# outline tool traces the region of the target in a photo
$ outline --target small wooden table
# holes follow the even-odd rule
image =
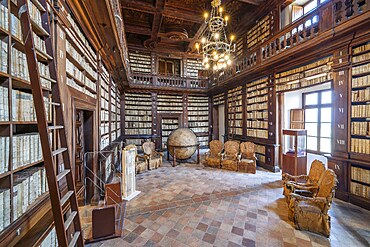
[[[173,157],[172,166],[175,167],[176,163],[176,148],[181,148],[196,147],[197,149],[197,164],[201,163],[200,162],[200,153],[199,148],[200,150],[200,145],[198,142],[197,144],[184,146],[175,146],[171,145],[171,146],[174,150],[173,153]],[[169,147],[168,145],[167,148],[167,160],[170,161],[169,156],[170,156]],[[190,156],[189,160],[191,158]]]

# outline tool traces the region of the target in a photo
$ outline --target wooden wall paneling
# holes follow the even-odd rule
[[[328,168],[333,170],[337,176],[338,182],[336,190],[335,197],[340,199],[343,200],[348,201],[348,196],[349,180],[350,176],[349,171],[349,166],[347,160],[330,156],[327,156],[328,160]]]
[[[334,53],[333,78],[333,101],[333,130],[332,151],[332,155],[336,157],[348,158],[349,141],[348,136],[349,127],[348,126],[348,116],[349,112],[348,103],[350,95],[349,94],[349,82],[348,53],[348,47],[343,47]]]

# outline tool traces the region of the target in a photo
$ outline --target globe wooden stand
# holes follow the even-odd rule
[[[173,153],[172,158],[173,156],[172,165],[174,168],[176,165],[176,148],[181,149],[185,148],[196,147],[197,151],[197,164],[201,163],[200,162],[200,154],[199,150],[200,145],[197,143],[198,144],[183,146],[179,146],[169,145],[167,148],[167,160],[170,161],[170,154],[169,149],[172,148],[173,148]],[[189,159],[191,158],[190,156]]]

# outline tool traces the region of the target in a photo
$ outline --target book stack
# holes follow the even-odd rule
[[[0,72],[8,73],[8,43],[2,40],[0,40],[0,63],[1,61],[0,68]],[[0,6],[2,6],[1,3]]]
[[[351,193],[356,195],[362,197],[370,199],[370,186],[366,185],[351,181],[350,186],[350,191]]]
[[[12,104],[13,102],[12,111],[12,120],[15,121],[37,121],[32,94],[16,90],[12,90]],[[45,103],[45,107],[47,117],[48,121],[51,121],[51,105],[47,103]],[[44,98],[45,102],[50,102],[49,98],[45,97]]]
[[[9,145],[10,147],[9,142],[10,138],[8,137],[6,137],[0,136],[0,174],[2,174],[8,171],[9,171],[9,151],[10,153]]]
[[[257,162],[265,163],[265,150],[266,150],[265,146],[256,144],[255,147],[255,152],[257,160]]]
[[[12,140],[13,150],[13,162],[12,160],[13,170],[14,170],[26,165],[34,163],[39,162],[43,159],[40,138],[38,133],[27,133],[29,134],[14,135]]]
[[[44,167],[35,167],[19,172],[14,175],[13,198],[13,220],[15,220],[28,210],[29,206],[33,204],[38,198],[48,190],[47,186],[46,173]]]
[[[20,21],[17,16],[15,16],[12,12],[11,14],[11,24],[10,28],[11,34],[19,40],[22,40],[22,32],[21,28]]]
[[[8,97],[8,88],[0,86],[0,121],[9,121],[9,110]]]
[[[363,139],[355,138],[351,138],[351,152],[366,154],[370,154],[370,139]]]
[[[150,94],[131,93],[125,92],[125,135],[151,135],[152,131],[152,99]]]
[[[352,79],[352,88],[363,87],[370,86],[370,75],[366,75],[364,76],[353,78]]]
[[[201,61],[196,59],[187,59],[187,77],[194,78],[198,78],[199,73],[198,72],[198,71],[203,70],[203,66]]]
[[[40,10],[29,0],[28,1],[29,11],[31,19],[35,22],[41,27],[42,27],[42,23]]]
[[[102,136],[101,139],[100,145],[101,145],[100,149],[102,150],[109,145],[109,137],[107,134],[106,136]]]
[[[352,50],[353,54],[354,55],[358,55],[356,54],[362,53],[366,51],[370,51],[370,43],[365,43],[367,44],[364,44],[355,48]]]
[[[9,26],[8,12],[8,8],[0,3],[0,27],[5,30],[7,31],[9,27],[8,24]]]
[[[369,63],[355,67],[352,67],[352,75],[359,75],[364,73],[368,73],[366,72],[370,71],[370,63]]]
[[[351,134],[354,135],[366,136],[370,136],[370,122],[352,122],[351,125]]]
[[[7,227],[10,223],[11,216],[10,215],[10,198],[11,194],[10,193],[10,189],[0,189],[0,232]]]
[[[370,87],[365,89],[359,90],[353,90],[352,93],[352,102],[363,102],[370,101]]]
[[[355,118],[370,118],[370,105],[366,105],[368,104],[364,105],[352,105],[352,117]]]
[[[11,68],[11,75],[23,79],[27,81],[29,81],[29,75],[26,57],[26,55],[22,52],[13,47],[11,49],[12,63]]]
[[[224,93],[220,93],[222,94],[218,94],[214,96],[213,97],[213,105],[218,106],[216,105],[221,105],[225,103],[225,97]]]
[[[52,228],[52,229],[41,243],[40,246],[41,247],[59,247],[57,237],[55,229],[55,227]]]

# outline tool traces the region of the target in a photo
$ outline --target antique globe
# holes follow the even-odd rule
[[[197,138],[195,134],[191,129],[187,128],[179,128],[172,131],[168,138],[167,143],[169,153],[173,156],[174,154],[174,148],[175,150],[175,155],[176,159],[185,160],[190,158],[194,154],[197,149],[198,142]]]

